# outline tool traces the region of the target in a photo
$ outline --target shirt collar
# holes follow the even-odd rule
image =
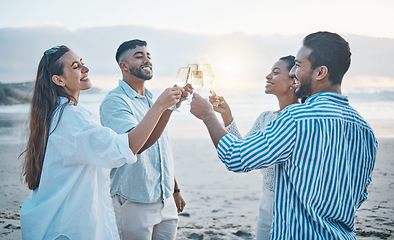
[[[119,80],[119,85],[123,90],[129,98],[145,98],[145,96],[142,96],[139,94],[133,89],[123,80]],[[145,94],[147,98],[151,100],[153,98],[153,94],[147,89],[145,87]]]
[[[309,103],[316,102],[314,101],[328,100],[336,102],[340,104],[349,105],[348,97],[334,92],[319,92],[321,93],[317,93],[307,98],[305,102],[306,104]]]
[[[58,102],[58,106],[64,104],[68,102],[69,101],[69,103],[69,104],[77,106],[76,105],[78,104],[71,100],[70,99],[70,102],[68,98],[61,96],[59,96],[57,102]]]

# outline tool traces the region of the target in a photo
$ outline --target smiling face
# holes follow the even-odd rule
[[[273,65],[273,66],[270,73],[266,76],[266,80],[267,78],[265,89],[265,93],[269,94],[273,94],[277,96],[285,94],[290,94],[290,92],[294,92],[293,88],[294,86],[294,81],[289,75],[289,71],[287,67],[287,62],[280,60]]]
[[[128,70],[129,74],[135,77],[139,78],[143,80],[150,80],[153,76],[152,66],[150,54],[145,46],[138,46],[137,44],[136,48],[130,50],[127,54],[127,57],[122,61],[128,64]]]
[[[59,59],[62,63],[64,71],[62,75],[52,75],[52,81],[56,84],[64,88],[67,93],[75,98],[74,100],[78,101],[80,91],[89,89],[92,86],[89,78],[88,77],[89,68],[84,65],[81,58],[77,54],[70,50],[66,53]]]
[[[312,83],[313,71],[311,68],[311,63],[308,59],[308,57],[311,53],[313,51],[309,48],[304,46],[302,47],[301,47],[297,54],[295,61],[295,65],[293,67],[290,71],[290,76],[294,78],[296,83],[295,86],[295,93],[297,97],[301,98],[308,97],[312,95],[312,87],[313,89]]]

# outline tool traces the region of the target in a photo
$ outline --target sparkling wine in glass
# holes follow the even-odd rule
[[[191,71],[197,71],[202,62],[201,58],[197,56],[191,56],[189,60],[189,64],[187,66],[191,68]]]
[[[204,81],[208,83],[210,87],[210,90],[213,91],[213,81],[215,80],[215,76],[213,72],[211,64],[207,63],[206,64],[202,64],[203,77]]]
[[[190,67],[180,67],[177,74],[175,81],[175,85],[179,87],[185,87],[188,82],[189,77],[190,73]],[[168,108],[171,110],[179,111],[176,106],[176,104]]]
[[[191,84],[194,90],[198,93],[203,86],[204,85],[203,72],[202,70],[194,70],[192,71],[191,72]]]

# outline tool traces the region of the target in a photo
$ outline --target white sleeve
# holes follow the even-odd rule
[[[258,131],[265,130],[266,127],[270,121],[274,120],[276,116],[270,111],[266,111],[262,113],[258,116],[252,127],[249,131],[245,136],[245,138],[249,136]]]
[[[235,122],[234,117],[231,122],[227,127],[225,125],[226,130],[231,134],[238,138],[238,139],[242,139],[242,136],[237,127]]]
[[[64,165],[85,163],[83,164],[92,164],[107,168],[119,167],[126,163],[133,163],[137,161],[136,157],[129,148],[128,135],[115,133],[112,129],[102,126],[96,121],[90,115],[83,111],[74,111],[73,107],[66,107],[59,123],[57,127],[49,137],[47,146],[48,150],[56,152],[64,160]]]

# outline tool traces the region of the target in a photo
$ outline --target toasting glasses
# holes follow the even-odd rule
[[[210,86],[210,91],[213,92],[213,82],[215,78],[210,61],[209,57],[205,56],[202,58],[194,56],[190,58],[189,64],[185,67],[181,67],[178,72],[177,81],[180,79],[180,83],[176,83],[177,85],[182,87],[189,83],[192,87],[196,93],[199,93],[203,86],[207,84]],[[190,104],[191,98],[190,97],[186,103]],[[173,106],[173,107],[169,108],[173,110],[177,108]],[[186,77],[184,76],[185,72],[188,72]]]
[[[191,59],[191,63],[187,65],[191,68],[190,77],[190,82],[192,86],[196,91],[198,94],[200,90],[205,84],[203,83],[207,83],[210,87],[210,90],[213,91],[213,82],[215,78],[210,61],[209,57],[207,56],[202,57],[204,58],[196,57],[192,57]]]

